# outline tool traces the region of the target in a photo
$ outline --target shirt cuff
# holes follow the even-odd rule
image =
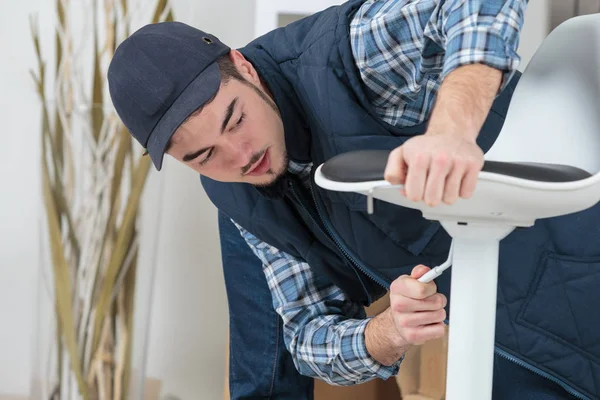
[[[365,378],[364,381],[374,378],[385,380],[391,377],[397,375],[404,356],[391,366],[386,366],[380,363],[371,356],[368,351],[366,346],[365,331],[367,325],[371,318],[367,318],[359,321],[351,335],[346,334],[342,339],[341,346],[342,352],[341,357],[347,365],[356,365],[358,361],[364,367],[364,373],[360,374]]]
[[[510,81],[515,73],[520,61],[519,55],[511,48],[507,45],[506,41],[500,35],[490,31],[475,27],[474,29],[464,30],[454,35],[447,41],[445,51],[446,53],[444,65],[441,75],[442,80],[450,73],[459,67],[465,65],[479,63],[495,68],[503,72],[502,81],[498,93],[502,91]]]

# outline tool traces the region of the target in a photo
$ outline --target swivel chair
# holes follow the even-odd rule
[[[455,204],[430,207],[421,202],[412,202],[400,194],[399,187],[384,180],[384,171],[390,150],[369,150],[346,153],[334,157],[318,167],[315,178],[317,185],[328,190],[360,193],[368,197],[369,212],[373,212],[373,198],[421,211],[423,218],[438,221],[453,239],[448,261],[421,279],[426,282],[436,277],[448,266],[452,265],[449,342],[446,390],[446,400],[483,400],[492,398],[494,339],[496,312],[499,242],[516,228],[530,228],[537,219],[555,217],[584,210],[600,202],[600,45],[600,13],[569,19],[553,30],[543,42],[524,71],[513,95],[506,119],[498,138],[486,155],[474,194],[470,199],[459,199]]]

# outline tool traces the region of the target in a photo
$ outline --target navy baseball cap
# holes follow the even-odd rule
[[[132,34],[118,46],[108,68],[108,82],[111,99],[119,117],[135,139],[145,148],[157,170],[162,168],[163,157],[170,138],[187,117],[213,97],[220,87],[221,75],[216,60],[231,50],[216,37],[180,22],[163,22],[144,26]]]

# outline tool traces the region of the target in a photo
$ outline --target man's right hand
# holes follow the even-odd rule
[[[406,275],[398,277],[390,286],[390,307],[369,321],[365,331],[365,341],[367,350],[372,357],[383,365],[392,365],[413,345],[418,345],[445,335],[445,326],[446,313],[444,308],[447,303],[447,299],[443,294],[437,293],[437,288],[435,282],[422,283],[417,280],[431,269],[420,264],[413,269],[410,276]]]
[[[442,294],[437,292],[437,286],[433,281],[426,283],[419,282],[418,279],[431,269],[420,264],[413,269],[410,276],[406,275],[401,276],[394,281],[390,288],[390,309],[396,330],[408,345],[419,345],[431,340],[445,336],[445,326],[446,312],[444,308],[447,303],[447,298]]]

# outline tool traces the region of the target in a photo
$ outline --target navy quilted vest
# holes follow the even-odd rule
[[[565,387],[569,391],[582,398],[600,399],[600,206],[570,216],[540,221],[532,228],[516,230],[501,242],[496,341],[498,353]],[[385,293],[393,279],[409,272],[416,264],[435,265],[445,261],[451,240],[438,223],[423,219],[420,212],[376,201],[376,213],[370,216],[366,211],[366,199],[363,195],[322,190],[313,183],[309,193],[294,176],[288,174],[276,188],[263,191],[246,184],[218,182],[202,177],[202,184],[213,203],[227,215],[262,240],[308,262],[315,271],[343,289],[354,299],[368,305]],[[272,32],[252,42],[240,50],[253,64],[272,93],[283,117],[288,152],[291,159],[301,162],[311,161],[316,166],[338,154],[359,149],[393,149],[411,137],[424,132],[425,124],[407,128],[397,128],[383,122],[370,106],[352,56],[349,39],[349,18],[363,1],[359,0],[334,7]],[[497,98],[478,138],[478,143],[485,152],[490,148],[502,126],[512,93],[519,77],[518,73],[506,90]],[[449,296],[450,270],[436,280],[440,291]],[[427,51],[442,52],[441,48],[433,47]]]

